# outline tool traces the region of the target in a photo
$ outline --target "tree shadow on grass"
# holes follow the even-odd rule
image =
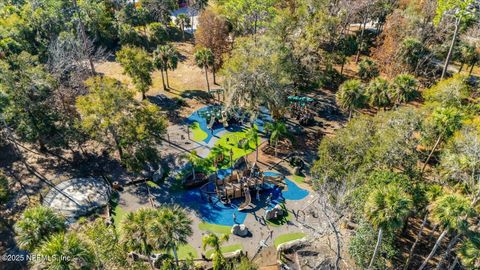
[[[183,120],[180,116],[180,112],[179,112],[182,107],[188,106],[185,102],[185,101],[179,98],[170,98],[162,94],[158,94],[160,95],[152,96],[148,96],[148,100],[152,103],[158,106],[162,111],[166,112],[167,117],[170,122],[178,124],[182,123],[184,119]]]
[[[205,103],[211,100],[213,96],[206,91],[202,90],[185,90],[180,96],[183,98],[189,99],[193,99],[197,100],[201,102],[205,102]]]

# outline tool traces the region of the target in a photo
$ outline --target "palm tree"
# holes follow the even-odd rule
[[[398,105],[402,103],[406,103],[414,99],[418,94],[417,90],[418,86],[417,81],[414,76],[407,74],[401,74],[396,76],[390,88],[390,94],[391,94],[390,98],[394,101],[395,105]]]
[[[168,251],[172,251],[178,268],[179,264],[177,250],[178,246],[184,244],[188,243],[188,239],[193,233],[191,225],[193,221],[188,216],[184,209],[183,209],[177,205],[170,207],[164,207],[159,210],[158,217],[153,222],[150,228],[151,238],[158,240],[158,246],[161,246]]]
[[[436,141],[427,158],[422,166],[421,173],[423,173],[427,166],[429,161],[439,145],[444,139],[452,135],[462,124],[463,116],[461,112],[455,108],[445,108],[439,107],[441,108],[436,108],[433,112],[431,116],[433,120],[435,126],[439,131],[439,133]]]
[[[349,119],[351,119],[352,113],[355,110],[361,108],[365,105],[365,97],[364,93],[365,89],[361,81],[353,79],[347,81],[341,85],[339,90],[336,95],[337,102],[341,108],[349,112]]]
[[[182,39],[185,40],[185,28],[191,27],[190,26],[190,19],[187,15],[182,13],[177,16],[175,20],[176,25],[181,29],[182,33]]]
[[[207,247],[212,247],[214,251],[213,254],[213,263],[214,261],[213,269],[216,270],[220,270],[225,264],[225,259],[223,255],[220,247],[222,242],[224,242],[228,241],[229,237],[226,233],[220,237],[219,237],[215,234],[211,233],[209,234],[204,236],[202,240],[202,247],[204,251]]]
[[[224,147],[220,145],[216,145],[211,149],[210,153],[212,156],[214,164],[214,165],[218,170],[218,163],[224,159],[225,157],[225,147]]]
[[[188,155],[187,157],[191,164],[192,168],[192,176],[194,181],[196,180],[196,176],[195,167],[198,161],[199,161],[199,157],[196,150],[192,150]]]
[[[375,78],[375,79],[371,81],[367,87],[366,91],[366,95],[368,99],[370,105],[375,107],[378,109],[381,107],[386,107],[390,105],[391,103],[388,93],[389,87],[388,81],[382,78]]]
[[[364,208],[366,217],[378,232],[377,243],[375,247],[373,255],[369,265],[367,269],[372,269],[375,260],[381,246],[382,238],[384,230],[395,231],[403,226],[405,218],[409,215],[412,208],[412,201],[411,196],[404,191],[396,184],[390,184],[382,188],[379,188],[371,192],[369,195]]]
[[[44,260],[35,260],[35,263],[38,269],[95,269],[95,257],[91,250],[74,233],[66,233],[61,232],[56,234],[41,244],[39,248],[35,250],[35,255],[50,259]]]
[[[467,218],[473,215],[474,211],[470,204],[470,201],[465,197],[459,194],[449,194],[439,197],[432,205],[431,215],[434,222],[438,224],[444,229],[436,241],[434,246],[431,251],[418,270],[424,269],[428,263],[430,259],[434,256],[442,241],[449,232],[454,231],[460,232],[466,229],[468,226]]]
[[[202,68],[205,72],[205,76],[207,84],[208,93],[210,93],[210,86],[208,78],[208,71],[209,67],[213,65],[214,61],[213,54],[211,50],[207,48],[200,48],[198,49],[197,49],[194,55],[195,57],[195,61],[198,67]]]
[[[32,251],[39,246],[39,244],[49,236],[55,233],[64,231],[66,227],[65,224],[65,219],[55,213],[52,209],[41,206],[36,207],[25,210],[19,221],[15,224],[14,228],[17,235],[17,241],[20,248],[30,251]]]
[[[256,154],[256,160],[258,163],[258,152],[259,154],[258,143],[259,139],[258,130],[256,127],[253,127],[249,129],[246,134],[248,144],[253,143],[255,144]]]
[[[459,250],[459,254],[458,254],[463,265],[469,269],[475,269],[475,267],[480,267],[480,236],[478,233],[473,235],[467,240],[463,243]]]
[[[157,69],[161,71],[162,79],[163,86],[165,90],[170,87],[169,82],[168,70],[175,70],[178,66],[179,57],[177,49],[171,44],[162,45],[158,46],[154,53],[154,63]],[[166,78],[166,85],[165,80],[163,72],[165,72]]]
[[[278,143],[282,138],[286,138],[289,136],[289,132],[284,122],[278,121],[271,123],[267,123],[265,126],[266,131],[270,134],[269,137],[269,142],[274,145],[275,152],[275,156],[277,155],[277,151]]]
[[[163,237],[161,233],[155,237],[152,234],[149,229],[149,227],[152,221],[157,215],[155,209],[142,208],[134,212],[129,212],[122,221],[121,228],[121,240],[128,250],[134,251],[147,256],[147,259],[152,269],[154,269],[153,263],[151,259],[151,253],[153,249],[151,244],[150,237],[157,238]]]

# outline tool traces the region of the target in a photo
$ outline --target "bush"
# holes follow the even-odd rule
[[[379,71],[377,66],[376,63],[371,60],[367,59],[366,60],[362,60],[359,64],[359,69],[358,73],[360,78],[365,81],[371,80],[371,79],[376,77],[379,76]]]

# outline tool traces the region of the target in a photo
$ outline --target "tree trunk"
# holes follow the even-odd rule
[[[415,249],[417,245],[422,238],[422,234],[428,220],[428,213],[426,213],[424,218],[420,229],[417,235],[416,236],[415,241],[411,248],[406,262],[404,268],[404,270],[407,270],[412,258],[414,254]]]
[[[438,264],[436,268],[436,270],[437,270],[446,269],[444,268],[443,267],[444,263],[447,262],[448,259],[450,255],[452,249],[457,243],[459,239],[460,241],[461,234],[459,233],[451,240],[447,247],[447,248],[443,257]]]
[[[167,91],[166,84],[165,85],[165,80],[163,72],[163,70],[159,70],[161,71],[162,82],[164,91]]]
[[[205,66],[205,76],[207,84],[208,93],[210,94],[210,86],[208,76],[208,66]]]
[[[142,91],[142,100],[145,100],[146,98],[146,93]]]
[[[443,136],[443,132],[442,132],[437,139],[437,140],[434,145],[434,146],[428,156],[421,170],[421,173],[422,175],[426,167],[434,152],[438,146]]]
[[[469,72],[469,76],[472,75],[475,64],[473,63],[470,68]]]
[[[175,262],[178,269],[179,266],[179,261],[177,252],[177,248],[175,244],[173,247],[173,253],[175,260]]]
[[[115,131],[112,127],[109,127],[109,129],[111,133],[115,143],[115,146],[120,157],[121,162],[123,158],[123,150],[121,146],[120,145],[117,135]]]
[[[381,227],[378,232],[377,242],[375,247],[373,255],[368,267],[368,270],[372,269],[374,262],[381,246],[382,239],[383,233],[383,231]]]
[[[170,89],[169,80],[168,72],[168,68],[166,69],[165,70],[166,80],[167,88]]]
[[[462,73],[460,72],[462,71],[465,64],[466,63],[462,62],[460,67],[458,73]]]
[[[456,266],[458,263],[458,257],[455,257],[455,259],[450,268],[448,269],[450,270],[454,270]]]
[[[195,167],[193,163],[192,161],[192,178],[194,182],[196,180],[196,176]]]
[[[360,43],[357,45],[359,46],[357,50],[356,58],[355,59],[355,63],[358,63],[360,58],[361,46],[361,45],[363,42],[363,38],[366,26],[366,24],[367,18],[365,18],[363,23],[361,25],[362,30],[361,32],[360,39]]]
[[[448,232],[448,228],[445,228],[437,240],[435,244],[427,258],[426,258],[422,264],[418,269],[419,270],[423,270],[426,266],[429,260],[435,255],[436,251],[439,247],[440,246],[443,239],[446,235]]]
[[[258,162],[259,149],[258,148],[258,137],[255,143],[256,147],[256,161]]]
[[[212,67],[213,81],[214,85],[218,85],[216,79],[216,72],[215,65],[214,63]]]
[[[446,60],[445,61],[444,67],[442,72],[441,79],[444,79],[445,75],[446,75],[453,51],[456,41],[459,30],[459,26],[461,21],[461,17],[457,17],[455,23],[455,28],[454,33]]]

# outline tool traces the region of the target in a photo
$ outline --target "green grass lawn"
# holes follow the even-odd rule
[[[242,250],[243,248],[244,247],[240,244],[236,244],[228,246],[223,246],[220,248],[223,254],[228,253],[234,252],[238,250]],[[205,253],[205,255],[208,259],[213,254],[214,250],[212,248]]]
[[[206,231],[217,234],[225,234],[229,235],[231,232],[231,227],[222,225],[212,224],[203,222],[199,224],[199,229],[205,231]]]
[[[126,214],[126,213],[120,205],[116,205],[113,210],[112,212],[114,225],[116,226],[117,230],[120,228],[120,224],[122,219]]]
[[[151,188],[158,188],[156,189],[160,188],[160,186],[154,182],[149,180],[148,182],[147,180],[147,185]]]
[[[300,239],[306,236],[305,233],[297,232],[298,233],[293,233],[285,234],[281,235],[276,238],[275,237],[274,243],[276,248],[281,244],[295,240]]]
[[[191,245],[187,244],[186,245],[182,245],[178,247],[177,253],[180,260],[184,260],[190,258],[190,256],[195,259],[196,258],[198,258],[198,254],[197,250]]]
[[[230,148],[232,151],[232,158],[234,162],[241,157],[249,154],[255,151],[255,142],[250,142],[248,146],[244,149],[238,147],[238,142],[245,138],[247,134],[247,131],[242,131],[240,132],[236,132],[228,133],[224,135],[216,142],[214,146],[221,146],[225,149],[224,154],[227,160],[230,160]],[[222,169],[230,167],[230,163],[224,165],[220,168]],[[258,140],[258,146],[260,143],[260,137]],[[216,170],[213,166],[210,170]],[[210,154],[207,158],[211,158]]]
[[[303,176],[293,175],[288,176],[286,177],[289,178],[289,179],[294,181],[295,182],[300,184],[304,184],[305,182],[305,177]]]
[[[199,122],[194,122],[190,127],[191,130],[193,135],[193,140],[199,142],[200,142],[204,140],[208,137],[208,135],[205,131],[201,129],[198,123]]]

